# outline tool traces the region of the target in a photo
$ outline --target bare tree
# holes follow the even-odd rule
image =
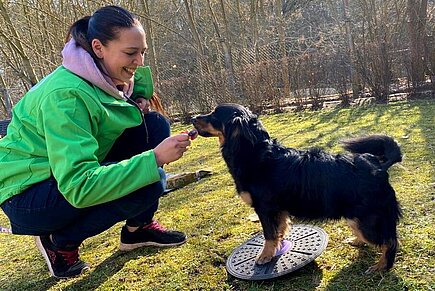
[[[362,21],[360,28],[359,44],[356,50],[358,61],[358,71],[370,90],[376,98],[378,102],[387,102],[390,91],[390,85],[392,77],[391,60],[391,46],[393,42],[394,30],[395,26],[388,21],[393,18],[395,11],[391,11],[389,8],[395,0],[384,0],[380,2],[376,0],[358,0],[358,4],[360,8]]]
[[[427,8],[428,2],[427,0],[407,0],[407,8],[409,29],[408,32],[409,37],[410,57],[411,60],[410,65],[410,75],[414,88],[424,83],[425,79],[426,64],[428,57],[425,53],[425,48],[427,44],[427,38],[425,29],[426,25]]]
[[[6,117],[10,118],[11,116],[11,110],[12,104],[11,99],[8,92],[6,88],[6,84],[4,79],[0,73],[0,84],[1,98],[1,102],[4,109],[5,115],[4,117]]]
[[[288,98],[290,95],[290,88],[288,63],[288,59],[286,47],[286,40],[285,29],[284,14],[279,0],[275,0],[275,11],[276,25],[279,41],[279,48],[281,59],[281,73],[282,71],[281,77],[283,84],[283,96]],[[280,106],[280,102],[278,100],[278,106]]]
[[[355,68],[355,48],[352,31],[351,24],[351,20],[348,15],[348,13],[349,5],[348,0],[343,0],[343,15],[345,23],[345,29],[348,42],[348,46],[350,65],[350,76],[352,84],[352,94],[354,99],[358,98],[358,97],[360,90],[360,84],[356,69]]]
[[[156,39],[158,39],[156,35],[154,34],[155,30],[154,29],[154,24],[152,20],[151,22],[151,15],[149,7],[149,1],[147,0],[142,0],[142,6],[146,16],[145,23],[146,21],[145,27],[147,39],[147,43],[149,48],[149,59],[151,63],[151,67],[154,73],[153,75],[155,80],[154,80],[156,84],[160,84],[159,75],[158,57],[155,42]]]
[[[238,91],[236,85],[234,74],[231,46],[230,35],[228,31],[228,25],[227,20],[225,14],[225,7],[223,1],[221,0],[220,4],[222,12],[223,24],[225,28],[225,37],[219,28],[219,24],[212,6],[210,0],[207,0],[207,2],[213,24],[219,42],[221,46],[224,58],[226,77],[227,75],[227,82],[229,89],[230,93],[234,96],[239,97]]]
[[[206,54],[202,40],[198,31],[198,26],[196,23],[194,14],[190,4],[188,0],[183,0],[188,18],[191,31],[193,37],[197,45],[200,55],[201,58],[205,56]],[[205,64],[205,68],[208,74],[209,72],[210,74],[210,67],[206,61]]]
[[[150,50],[147,60],[153,69],[155,83],[170,114],[187,118],[195,111],[208,111],[215,103],[235,101],[255,107],[260,110],[274,106],[286,106],[297,101],[302,107],[311,102],[321,106],[321,100],[336,97],[321,96],[326,92],[336,92],[344,98],[350,85],[356,99],[358,92],[375,95],[380,102],[388,101],[390,90],[399,88],[397,84],[413,87],[424,84],[425,79],[430,78],[435,87],[435,53],[434,20],[435,2],[426,0],[280,0],[247,0],[225,1],[173,0],[169,1],[149,0],[132,0],[70,1],[66,0],[10,1],[0,0],[0,73],[2,80],[2,95],[1,116],[6,116],[6,95],[11,97],[13,103],[23,96],[27,89],[61,63],[61,52],[69,25],[80,18],[107,4],[115,4],[125,7],[139,17],[144,25]]]
[[[254,47],[255,55],[255,60],[259,62],[260,55],[259,57],[258,40],[258,32],[259,32],[257,16],[257,0],[250,0],[250,16],[251,30],[252,46]]]
[[[11,62],[8,64],[13,68],[15,72],[19,75],[25,80],[32,85],[36,84],[38,80],[31,62],[22,44],[23,41],[11,19],[7,10],[3,3],[3,0],[0,0],[0,14],[4,21],[6,29],[0,29],[0,37],[5,44],[6,48],[2,46],[2,52],[8,60],[14,59],[19,62],[15,64]],[[21,64],[23,66],[18,66]]]

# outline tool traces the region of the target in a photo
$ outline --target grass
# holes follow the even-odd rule
[[[186,232],[189,238],[185,245],[167,249],[147,248],[124,254],[117,252],[121,222],[107,231],[85,241],[81,249],[81,258],[91,264],[90,272],[71,280],[58,280],[50,278],[44,261],[38,252],[31,237],[0,234],[0,290],[338,290],[435,290],[435,231],[433,226],[435,215],[435,100],[420,100],[376,106],[315,112],[288,113],[261,116],[261,120],[272,136],[288,146],[302,148],[320,146],[337,153],[342,151],[336,141],[345,137],[371,133],[387,133],[398,140],[405,155],[402,167],[395,165],[390,170],[390,180],[403,207],[404,217],[398,227],[401,243],[395,266],[390,272],[365,275],[364,271],[378,259],[379,251],[371,248],[354,248],[342,242],[351,234],[344,221],[319,225],[329,234],[329,243],[323,254],[312,263],[295,272],[272,281],[254,282],[239,280],[228,275],[225,269],[226,259],[235,248],[261,230],[261,226],[246,219],[253,212],[236,195],[232,180],[220,155],[217,140],[198,137],[182,159],[169,165],[166,170],[172,173],[208,169],[213,171],[213,175],[169,194],[162,199],[156,218],[165,225]],[[174,124],[173,133],[188,129],[189,125]],[[0,225],[9,226],[7,219],[0,211]]]

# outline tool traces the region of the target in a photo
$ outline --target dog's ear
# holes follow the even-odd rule
[[[254,145],[257,139],[251,127],[251,123],[253,123],[252,119],[245,116],[236,116],[228,123],[225,130],[226,139],[230,139],[236,141],[247,140],[250,144]]]

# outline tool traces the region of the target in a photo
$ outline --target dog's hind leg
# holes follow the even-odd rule
[[[272,214],[258,213],[259,218],[263,228],[264,238],[265,236],[265,242],[261,253],[257,256],[256,261],[257,264],[264,264],[270,262],[275,255],[276,251],[279,250],[280,243],[285,236],[288,232],[289,228],[289,217],[287,212],[284,211],[275,213]]]
[[[395,255],[396,257],[398,243],[397,239],[391,239],[386,243],[381,245],[381,249],[382,253],[381,257],[378,263],[370,267],[366,270],[366,273],[370,273],[378,271],[388,271],[393,266],[395,259]]]
[[[362,222],[357,219],[353,220],[348,220],[348,223],[357,239],[356,238],[357,243],[367,243],[372,245],[379,246],[382,252],[380,260],[374,265],[370,267],[366,270],[366,273],[388,270],[394,265],[395,258],[397,251],[398,241],[395,235],[395,224],[394,227],[394,233],[389,233],[386,238],[385,233],[381,232],[377,233],[371,232],[375,229],[379,229],[380,227],[372,224],[368,225],[362,225],[364,221]],[[386,223],[383,220],[382,223]]]

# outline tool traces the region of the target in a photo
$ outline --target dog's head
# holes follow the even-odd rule
[[[202,137],[218,137],[221,146],[223,146],[227,140],[232,140],[238,141],[245,140],[254,145],[259,140],[269,139],[269,136],[258,120],[257,116],[248,109],[238,104],[220,104],[211,113],[197,116],[192,119],[192,123]]]

